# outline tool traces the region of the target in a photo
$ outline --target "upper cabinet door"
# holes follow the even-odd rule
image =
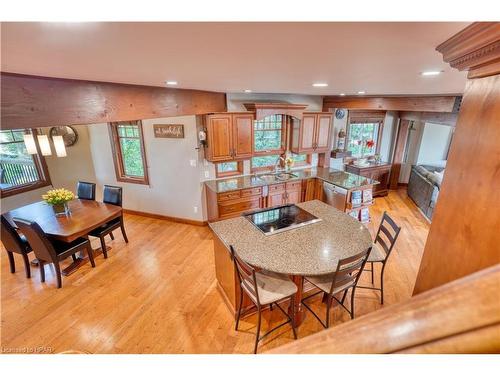
[[[315,146],[315,132],[316,114],[304,114],[302,118],[301,130],[300,135],[300,146],[298,151],[302,152],[313,151]]]
[[[331,132],[332,114],[317,114],[316,135],[316,151],[320,152],[321,151],[330,151]]]
[[[233,126],[233,138],[234,158],[248,158],[252,156],[253,152],[254,130],[254,118],[253,114],[232,114]]]
[[[221,161],[230,160],[233,158],[232,125],[232,121],[231,114],[218,114],[207,116],[207,138],[208,143],[207,156],[207,160],[212,161]]]

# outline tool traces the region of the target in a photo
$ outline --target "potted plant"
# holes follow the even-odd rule
[[[49,190],[46,194],[42,195],[42,199],[48,204],[52,206],[53,209],[56,216],[67,215],[69,212],[68,202],[74,199],[75,195],[70,191],[66,189],[60,188],[62,189],[57,189]]]

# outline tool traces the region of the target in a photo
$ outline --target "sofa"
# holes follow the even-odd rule
[[[444,170],[444,167],[440,166],[424,165],[413,165],[412,167],[408,184],[408,195],[415,203],[429,220],[432,220],[432,218],[436,203],[438,198],[441,185],[442,177],[435,173],[436,172],[441,174]]]

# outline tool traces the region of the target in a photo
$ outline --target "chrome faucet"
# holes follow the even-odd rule
[[[279,168],[278,166],[280,161],[284,161],[282,162],[285,163],[285,159],[281,156],[280,155],[276,162],[274,168],[274,173],[278,173],[279,172]]]

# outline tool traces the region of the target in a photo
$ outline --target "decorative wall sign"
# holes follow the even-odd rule
[[[184,138],[184,125],[182,124],[154,124],[153,126],[154,130],[154,134],[155,138]]]

